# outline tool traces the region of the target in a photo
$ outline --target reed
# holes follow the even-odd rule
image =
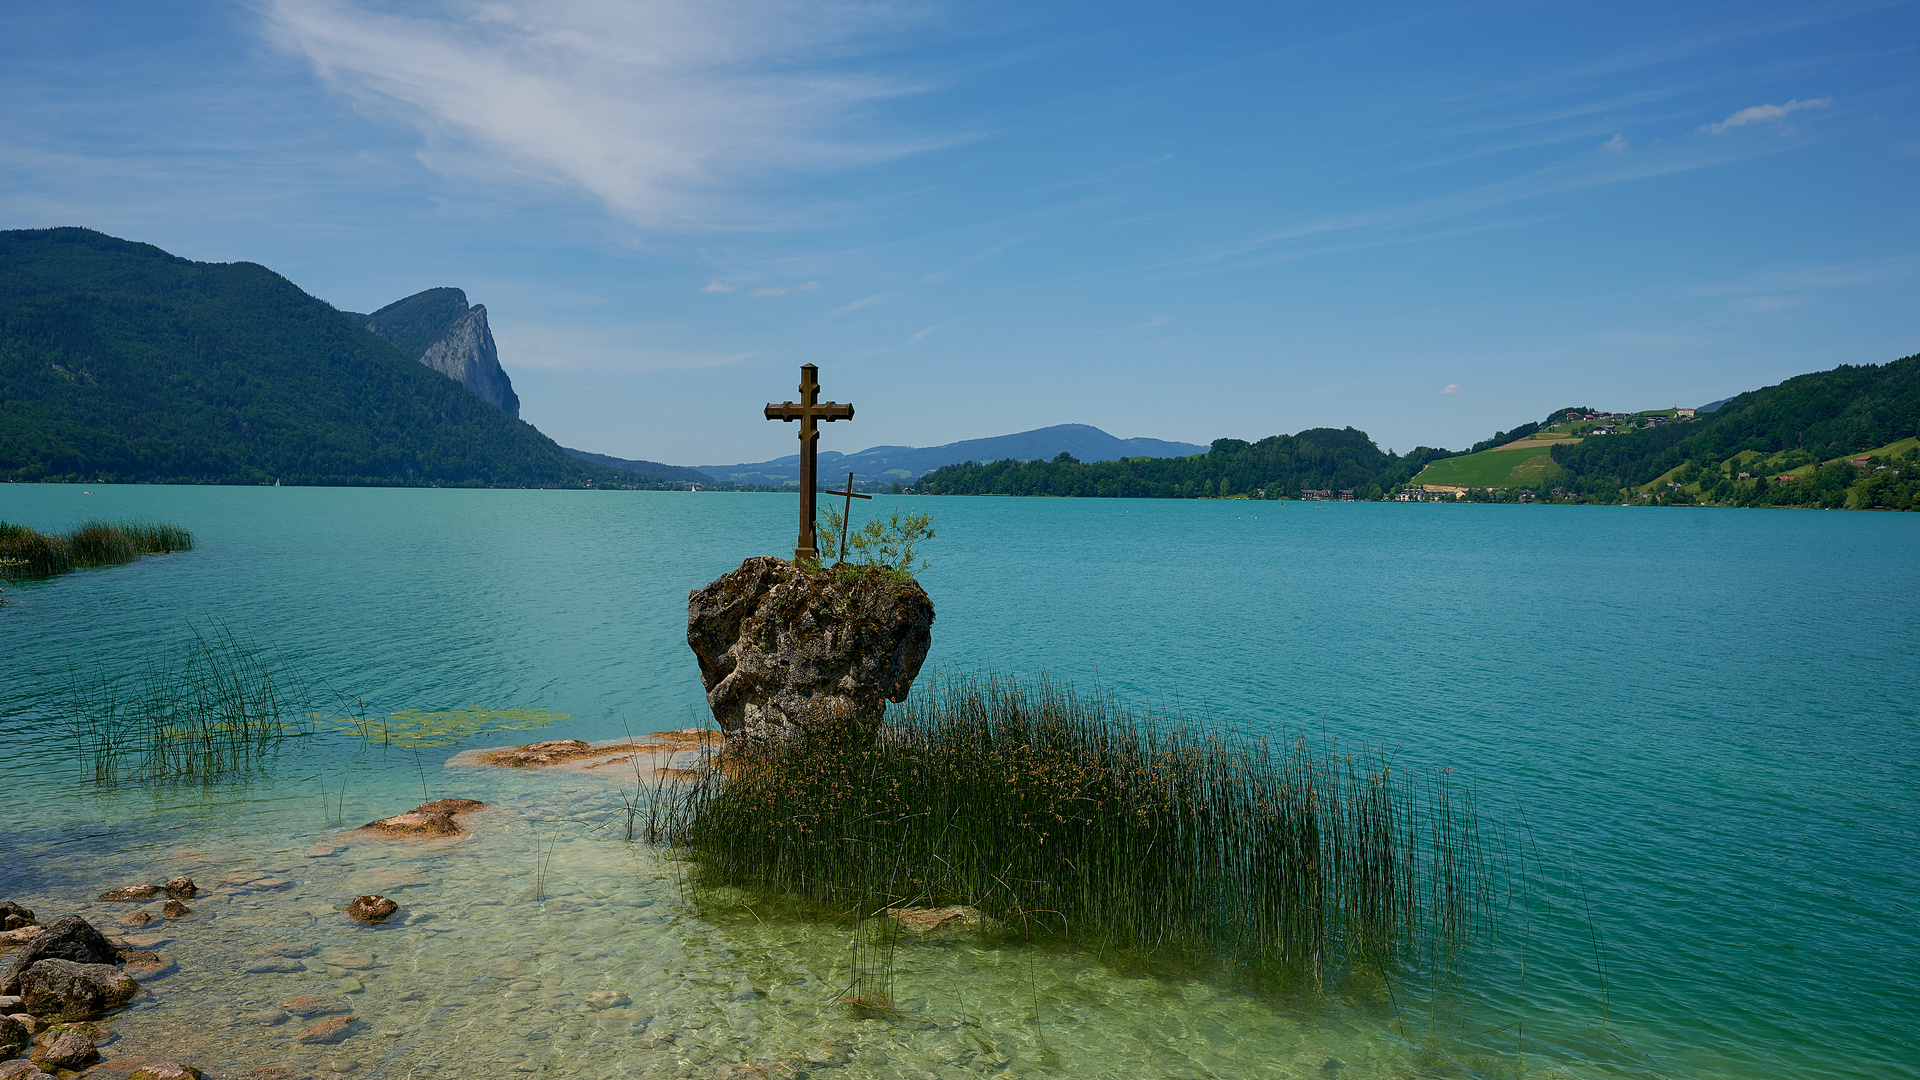
[[[205,631],[192,627],[189,641],[156,657],[134,675],[115,677],[99,667],[92,675],[75,674],[70,691],[70,723],[84,773],[96,783],[216,778],[259,765],[288,738],[312,732],[301,706],[302,690],[274,666],[264,649],[217,624]]]
[[[43,534],[27,526],[0,522],[0,577],[12,580],[54,577],[76,569],[117,565],[130,562],[144,555],[190,550],[194,542],[191,534],[178,526],[162,523],[92,521],[85,522],[67,534]]]
[[[649,824],[649,838],[674,844],[692,858],[698,882],[799,899],[863,920],[908,906],[973,905],[1004,933],[1065,941],[1150,961],[1205,962],[1265,981],[1320,986],[1342,972],[1444,960],[1450,950],[1491,928],[1492,891],[1471,797],[1443,772],[1422,775],[1395,767],[1386,757],[1296,738],[1281,743],[1237,738],[1126,710],[1109,698],[1083,696],[1054,682],[955,677],[935,680],[893,711],[878,733],[828,725],[792,741],[734,745]]]

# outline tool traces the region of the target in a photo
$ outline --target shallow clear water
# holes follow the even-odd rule
[[[127,907],[91,901],[103,888],[190,873],[204,885],[264,874],[287,886],[214,885],[188,921],[153,924],[174,967],[115,1026],[109,1056],[170,1049],[224,1077],[267,1063],[365,1076],[614,1075],[1019,1076],[1920,1076],[1920,872],[1912,853],[1920,839],[1920,517],[1787,511],[924,498],[940,530],[924,580],[939,610],[931,667],[1053,675],[1255,733],[1300,728],[1393,747],[1404,762],[1459,769],[1533,881],[1499,945],[1469,960],[1453,986],[1408,988],[1416,1000],[1265,1001],[1200,982],[1146,977],[1079,955],[946,940],[903,946],[895,966],[898,1019],[862,1019],[833,1003],[848,980],[850,931],[688,898],[674,866],[624,840],[618,779],[443,768],[458,745],[412,752],[333,737],[308,741],[244,784],[103,791],[81,783],[61,714],[72,670],[132,671],[212,621],[250,633],[375,716],[405,709],[545,709],[569,714],[550,728],[469,738],[467,747],[553,737],[608,738],[705,722],[697,673],[683,640],[685,594],[751,555],[790,545],[792,499],[752,495],[0,485],[0,519],[59,529],[88,516],[164,518],[196,532],[196,551],[5,590],[0,630],[0,897],[113,925]],[[424,795],[485,799],[473,838],[441,849],[358,844],[310,855],[340,829],[409,808]],[[315,991],[343,996],[361,1020],[338,1046],[302,1046],[275,1003]],[[372,889],[395,897],[404,916],[369,929],[338,914],[344,899]],[[283,943],[312,948],[301,972],[246,973]]]

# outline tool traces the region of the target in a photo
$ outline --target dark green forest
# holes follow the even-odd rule
[[[648,486],[629,474],[576,459],[530,425],[511,417],[265,267],[250,263],[202,264],[84,228],[0,232],[0,479],[35,481],[494,486]],[[422,310],[422,324],[444,313]]]
[[[1206,498],[1211,497],[1298,498],[1303,490],[1353,490],[1357,499],[1379,498],[1405,484],[1430,461],[1451,455],[1449,451],[1419,448],[1404,456],[1384,453],[1363,431],[1349,429],[1313,428],[1294,435],[1274,435],[1254,443],[1236,439],[1215,439],[1208,453],[1185,458],[1135,458],[1084,464],[1063,453],[1051,461],[972,463],[942,467],[919,479],[910,490],[932,494],[986,494],[1108,497]]]

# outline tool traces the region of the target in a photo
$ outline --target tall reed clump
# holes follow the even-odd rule
[[[54,577],[75,569],[123,564],[145,555],[191,550],[195,541],[187,530],[165,523],[87,521],[65,535],[43,534],[27,526],[0,522],[0,576],[10,580]]]
[[[302,691],[278,670],[261,648],[219,625],[204,632],[192,627],[189,641],[158,657],[132,676],[112,677],[102,669],[87,677],[76,672],[70,695],[70,721],[84,773],[95,782],[214,779],[260,765],[286,738],[311,734],[311,725],[301,705]]]
[[[850,728],[815,730],[793,741],[728,746],[721,764],[694,782],[650,832],[689,854],[701,882],[790,897],[863,918],[904,906],[973,905],[1000,928],[1153,959],[1222,964],[1263,981],[1319,986],[1349,970],[1379,971],[1437,957],[1491,928],[1492,890],[1471,796],[1440,773],[1418,776],[1371,754],[1348,754],[1298,738],[1280,745],[1195,730],[1045,681],[946,678],[913,695],[875,735]]]

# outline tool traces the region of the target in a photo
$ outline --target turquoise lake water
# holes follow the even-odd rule
[[[263,876],[286,885],[213,884],[192,919],[153,930],[175,968],[114,1025],[121,1051],[172,1049],[222,1077],[276,1062],[304,1075],[421,1076],[1208,1076],[1920,1077],[1920,516],[1793,511],[973,498],[875,499],[932,511],[938,531],[922,579],[939,610],[928,669],[1052,675],[1201,722],[1388,746],[1402,763],[1456,769],[1529,885],[1502,938],[1425,1008],[1365,1001],[1277,1002],[1104,966],[1094,957],[943,942],[903,948],[896,967],[899,1020],[863,1020],[832,1003],[846,978],[846,929],[693,904],[671,862],[619,835],[615,782],[442,767],[459,745],[404,751],[335,736],[303,742],[258,776],[214,787],[96,787],[80,781],[65,717],[73,671],[131,673],[185,641],[190,626],[229,625],[377,716],[404,710],[539,709],[568,715],[540,731],[478,734],[465,747],[564,737],[601,739],[710,722],[684,633],[686,594],[751,555],[791,551],[791,496],[666,493],[33,486],[0,485],[0,519],[58,530],[90,517],[163,519],[195,532],[196,550],[4,589],[0,625],[0,898],[116,926],[126,908],[92,900],[104,888],[189,873],[204,884]],[[359,846],[317,855],[341,829],[410,808],[423,794],[487,800],[471,840],[439,850]],[[308,991],[347,995],[361,1026],[337,1046],[303,1046],[274,1003]],[[384,891],[404,905],[396,923],[364,929],[337,914],[355,891]],[[269,947],[289,941],[311,953],[298,973],[246,974]]]

